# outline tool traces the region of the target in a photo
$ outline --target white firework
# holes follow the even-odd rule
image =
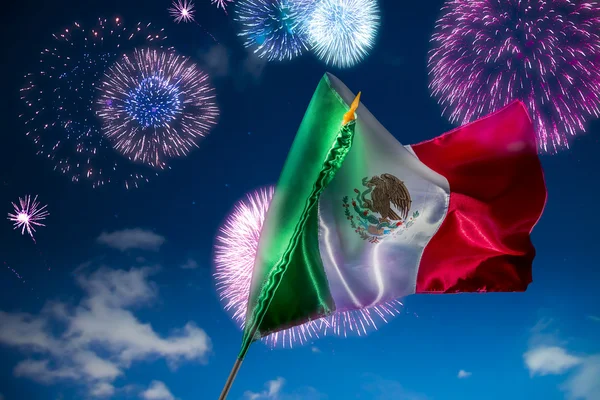
[[[341,68],[348,68],[362,61],[374,46],[376,35],[380,25],[379,8],[377,0],[321,0],[315,4],[314,8],[306,23],[306,28],[311,46],[317,56],[327,64]]]

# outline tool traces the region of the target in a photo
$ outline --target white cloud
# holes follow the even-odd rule
[[[48,325],[46,318],[33,316],[23,313],[16,313],[10,314],[0,310],[0,342],[8,345],[30,347],[32,351],[39,350],[44,351],[54,349],[58,347],[59,341],[47,335]]]
[[[467,372],[467,371],[460,369],[457,376],[460,379],[467,378],[471,376],[472,374],[471,372]]]
[[[564,348],[556,346],[540,346],[525,353],[523,357],[526,365],[530,372],[530,376],[538,375],[561,374],[581,363],[582,359],[578,357],[568,354]]]
[[[133,306],[145,305],[156,299],[158,289],[148,278],[157,271],[151,268],[133,268],[129,270],[116,270],[103,267],[92,273],[79,275],[75,281],[86,293],[76,306],[58,302],[48,302],[39,314],[15,313],[0,312],[0,344],[21,349],[30,356],[17,364],[14,369],[15,376],[28,378],[46,384],[67,380],[86,384],[92,396],[108,396],[110,391],[115,390],[112,384],[133,362],[161,357],[165,358],[173,366],[184,360],[204,361],[211,348],[211,342],[206,333],[191,322],[167,337],[159,335],[149,323],[142,322],[128,309]]]
[[[83,370],[83,373],[93,379],[98,380],[114,380],[123,373],[118,366],[112,362],[98,357],[94,352],[81,350],[73,354],[73,358],[78,366],[79,364]]]
[[[581,365],[562,387],[562,388],[566,393],[569,400],[600,400],[600,355],[585,357]]]
[[[596,322],[600,322],[600,317],[592,315],[590,315],[586,317],[592,321]]]
[[[135,228],[133,229],[127,229],[110,233],[103,232],[97,239],[98,242],[121,251],[125,251],[131,249],[137,249],[154,251],[158,251],[165,241],[165,238],[149,230],[145,230],[140,228]]]
[[[113,385],[107,382],[101,382],[93,386],[90,390],[90,395],[94,397],[110,397],[114,395],[115,391],[115,389]]]
[[[312,348],[311,346],[311,351],[314,353],[319,353],[322,351],[317,347],[313,346]]]
[[[274,399],[278,399],[281,390],[285,382],[284,378],[278,377],[277,379],[269,381],[265,384],[266,389],[259,393],[255,393],[250,391],[245,391],[244,396],[249,400],[259,400]]]
[[[196,269],[199,267],[198,263],[194,260],[190,258],[182,265],[181,266],[182,269]]]
[[[28,359],[18,363],[15,367],[13,372],[16,377],[25,377],[41,383],[49,384],[64,379],[77,379],[81,377],[81,375],[77,368],[70,366],[51,366],[49,359],[39,360]]]
[[[139,395],[145,400],[175,400],[175,398],[168,388],[163,382],[155,380],[151,382],[150,387]]]
[[[533,335],[530,341],[530,350],[524,354],[525,363],[530,372],[530,376],[569,373],[567,380],[561,385],[561,389],[565,392],[566,398],[570,400],[600,400],[600,354],[590,355],[575,355],[566,350],[564,343],[559,342],[557,333],[551,334],[543,333],[551,324],[552,320],[544,320],[547,322],[535,324],[538,329],[531,330]]]

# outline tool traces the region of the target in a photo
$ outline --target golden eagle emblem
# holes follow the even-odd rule
[[[412,202],[410,194],[403,181],[392,175],[386,173],[379,176],[375,176],[365,182],[363,179],[363,185],[372,190],[371,195],[372,200],[364,199],[364,192],[363,195],[363,207],[367,208],[372,211],[380,214],[382,218],[386,219],[397,220],[406,219]],[[402,215],[400,216],[392,209],[391,205],[394,205]]]
[[[356,196],[349,201],[347,196],[343,198],[343,206],[345,210],[345,215],[356,232],[364,239],[376,244],[384,236],[407,229],[414,224],[415,220],[420,214],[415,210],[409,218],[409,214],[412,204],[411,196],[404,182],[392,174],[385,173],[378,176],[363,178],[362,183],[366,189],[362,191],[354,189]],[[355,213],[351,213],[351,208]]]

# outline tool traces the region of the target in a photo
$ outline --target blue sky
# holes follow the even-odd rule
[[[6,58],[12,61],[1,66],[3,72],[1,105],[3,144],[0,148],[0,210],[11,211],[10,202],[28,193],[37,193],[50,210],[47,226],[39,229],[36,243],[14,231],[8,220],[0,225],[0,400],[118,399],[181,400],[217,398],[238,352],[242,334],[219,303],[212,278],[212,248],[215,233],[231,206],[249,190],[275,183],[312,92],[326,68],[308,56],[292,63],[268,66],[244,53],[229,17],[198,0],[200,20],[220,41],[217,46],[195,25],[173,25],[166,12],[170,1],[92,2],[65,1],[39,4],[33,16],[27,9],[11,10],[11,19],[2,25]],[[271,350],[259,343],[252,346],[233,387],[230,399],[362,399],[367,400],[600,399],[600,275],[597,246],[600,151],[600,123],[593,121],[586,134],[572,142],[570,151],[542,158],[549,194],[547,209],[532,235],[537,250],[532,283],[525,294],[417,295],[405,299],[402,314],[367,337],[322,338],[299,348]],[[125,191],[113,186],[98,190],[69,182],[36,154],[17,117],[19,112],[18,93],[24,73],[36,67],[38,52],[52,33],[80,18],[120,14],[126,21],[149,20],[166,27],[172,44],[211,71],[221,112],[221,122],[197,150],[139,190]],[[391,0],[382,4],[383,25],[373,54],[356,68],[334,72],[354,91],[362,90],[364,103],[403,144],[416,143],[452,129],[427,91],[426,57],[429,37],[442,1],[399,5]]]

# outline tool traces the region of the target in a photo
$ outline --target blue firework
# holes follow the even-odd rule
[[[181,56],[171,50],[137,49],[131,54],[125,55],[110,67],[99,87],[98,114],[103,121],[103,133],[110,141],[115,149],[133,161],[161,169],[165,168],[168,159],[187,155],[192,149],[198,147],[198,141],[207,134],[216,123],[218,111],[214,98],[213,89],[208,82],[208,76],[186,57]]]
[[[119,18],[110,20],[98,19],[96,24],[89,27],[77,23],[53,35],[53,43],[42,51],[38,71],[26,75],[27,83],[21,90],[21,98],[25,104],[25,110],[20,116],[24,122],[27,134],[36,145],[38,154],[54,163],[54,169],[68,176],[74,182],[88,182],[95,188],[111,182],[121,184],[128,188],[138,186],[156,172],[133,164],[115,153],[110,142],[102,135],[100,122],[96,116],[94,104],[97,94],[97,86],[108,66],[117,59],[121,51],[141,45],[155,44],[159,48],[165,38],[162,30],[155,29],[149,24],[138,24],[126,27]]]
[[[235,19],[241,23],[242,29],[238,36],[243,38],[245,47],[253,49],[255,54],[270,61],[277,60],[289,60],[300,55],[307,49],[307,36],[303,24],[306,15],[309,11],[312,1],[302,0],[241,0],[237,5]]]
[[[150,76],[141,80],[137,86],[130,91],[124,102],[124,108],[133,120],[136,120],[142,127],[147,128],[153,127],[156,128],[165,127],[180,115],[183,109],[182,100],[181,101],[182,94],[177,85],[157,76]]]
[[[319,0],[315,5],[306,24],[310,44],[317,56],[327,64],[342,68],[352,67],[366,57],[374,45],[376,36],[379,26],[379,8],[376,0]]]

